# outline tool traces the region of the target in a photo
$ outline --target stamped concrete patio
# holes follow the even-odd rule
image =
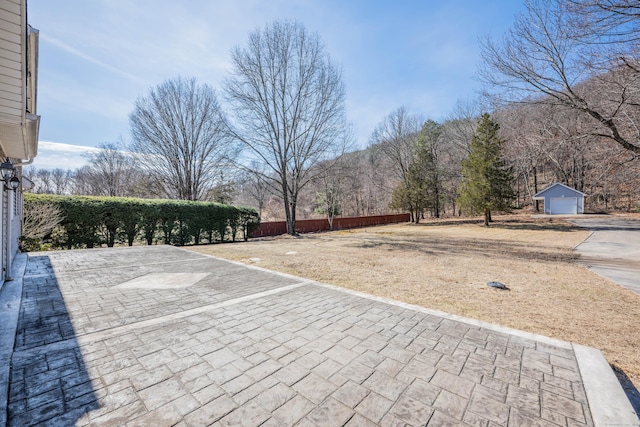
[[[0,292],[0,425],[85,425],[194,426],[211,425],[284,426],[402,426],[587,426],[640,425],[612,371],[598,350],[474,321],[231,262],[167,246],[84,250],[22,255],[14,265],[14,281],[6,283]]]

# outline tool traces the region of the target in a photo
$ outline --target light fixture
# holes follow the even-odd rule
[[[20,185],[20,181],[18,177],[14,176],[9,179],[9,181],[5,184],[9,186],[7,187],[15,191],[19,186]]]
[[[9,160],[8,157],[0,166],[0,170],[2,177],[2,178],[5,182],[12,178],[15,174],[15,168]]]
[[[0,171],[5,188],[11,190],[15,190],[19,187],[20,183],[19,178],[15,176],[15,172],[16,172],[15,168],[8,158],[0,165]]]

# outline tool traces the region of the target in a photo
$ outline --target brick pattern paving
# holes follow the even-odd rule
[[[30,348],[70,338],[75,334],[82,335],[161,316],[292,284],[300,281],[280,276],[274,281],[274,276],[259,270],[248,270],[244,267],[201,255],[180,250],[154,246],[139,248],[125,248],[114,251],[103,249],[88,251],[55,252],[50,255],[30,255],[24,281],[23,302],[16,340],[16,348]],[[193,287],[168,290],[132,289],[119,289],[114,286],[140,276],[157,272],[176,273],[205,272],[210,274]]]
[[[294,287],[294,279],[191,254],[171,248],[154,248],[153,263],[134,265],[134,251],[111,250],[109,262],[90,263],[92,251],[75,251],[85,264],[74,272],[63,269],[77,265],[61,254],[47,261],[37,257],[30,259],[19,326],[19,343],[13,356],[10,389],[9,425],[118,425],[325,426],[398,426],[402,425],[457,426],[593,426],[573,350],[538,342],[311,284]],[[110,290],[112,286],[148,271],[177,271],[218,271],[222,274],[185,290]],[[210,306],[199,313],[177,318],[171,315],[199,305]]]

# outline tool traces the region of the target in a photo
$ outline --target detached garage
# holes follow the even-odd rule
[[[544,214],[570,215],[581,214],[584,212],[584,198],[586,194],[558,182],[553,184],[534,195],[533,200],[542,200],[544,203]]]

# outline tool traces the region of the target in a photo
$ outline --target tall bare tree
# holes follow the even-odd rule
[[[342,152],[348,139],[348,128],[345,118],[345,90],[340,70],[334,65],[318,35],[308,32],[302,24],[288,21],[280,22],[276,21],[250,34],[247,48],[237,48],[232,51],[232,72],[225,82],[225,93],[234,113],[234,123],[230,128],[236,139],[240,141],[252,159],[265,165],[269,173],[261,174],[261,178],[270,185],[282,199],[289,234],[295,234],[296,209],[300,192],[313,176],[311,167]]]
[[[129,116],[133,141],[130,149],[138,154],[138,160],[142,165],[155,179],[163,184],[167,197],[186,200],[202,200],[206,193],[216,182],[219,172],[235,155],[234,145],[225,131],[223,116],[214,89],[205,84],[198,84],[194,78],[187,79],[178,77],[164,82],[151,90],[147,96],[138,98],[133,111]]]
[[[510,31],[500,40],[486,39],[481,48],[483,63],[480,73],[490,90],[507,101],[544,103],[556,105],[579,112],[591,126],[585,131],[592,135],[609,139],[635,154],[640,154],[640,113],[640,62],[638,58],[637,28],[640,17],[640,6],[637,1],[621,0],[525,0],[526,11],[518,17]]]

